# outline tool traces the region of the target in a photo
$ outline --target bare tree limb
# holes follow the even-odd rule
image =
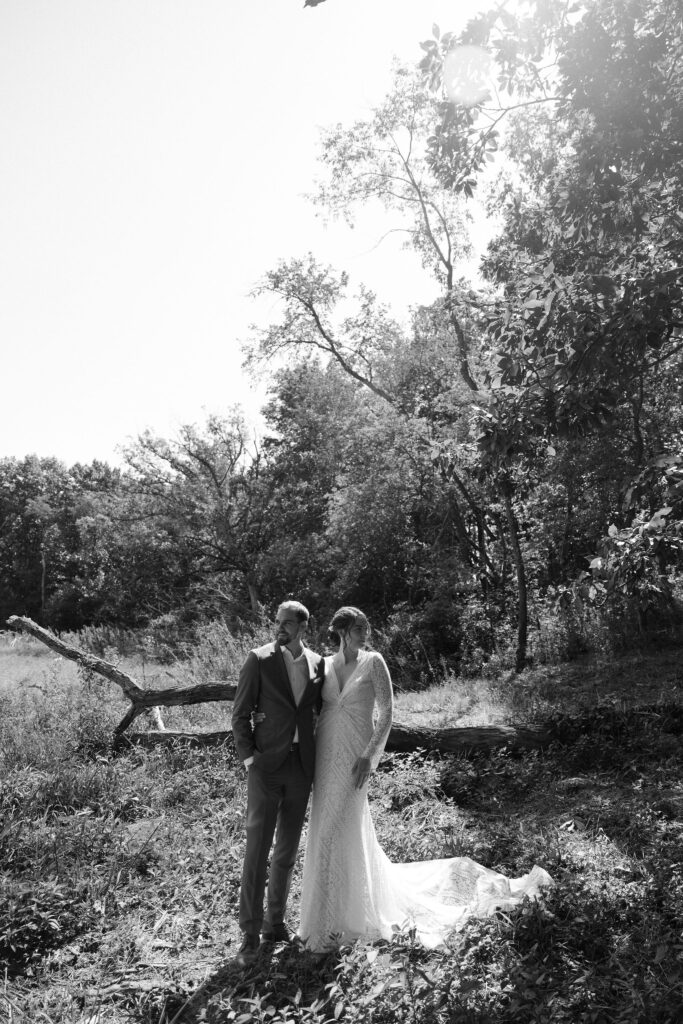
[[[6,621],[11,628],[28,633],[65,658],[76,662],[101,675],[120,686],[124,693],[134,704],[144,699],[147,691],[141,689],[133,678],[119,669],[114,665],[96,656],[72,646],[66,643],[47,630],[40,626],[29,618],[22,616],[12,616]]]
[[[128,727],[139,715],[156,706],[174,706],[215,701],[232,701],[237,686],[227,683],[209,683],[193,687],[143,691],[132,678],[112,664],[62,641],[27,617],[13,615],[7,622],[13,629],[25,631],[62,656],[104,676],[120,686],[131,702],[130,708],[116,729],[114,736],[117,745],[124,743],[148,747],[177,740],[195,746],[213,746],[232,743],[232,731],[221,731],[200,733],[161,729],[122,735]],[[547,744],[553,737],[550,730],[543,726],[533,727],[494,726],[436,729],[410,727],[394,723],[387,742],[387,750],[408,751],[423,749],[460,753],[506,746],[510,748],[538,748]]]
[[[181,706],[206,702],[233,700],[236,688],[235,684],[219,683],[207,683],[192,687],[145,690],[138,686],[134,679],[109,662],[64,642],[28,618],[21,616],[12,616],[7,622],[12,628],[25,631],[62,656],[79,664],[119,685],[132,705],[116,729],[114,734],[119,735],[141,714],[146,712],[153,716],[158,729],[165,730],[157,707]]]

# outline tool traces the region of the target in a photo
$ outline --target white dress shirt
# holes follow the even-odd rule
[[[309,675],[308,662],[302,646],[300,655],[295,658],[289,649],[283,646],[281,649],[284,659],[295,702],[298,706],[303,696],[309,681]],[[294,743],[299,742],[298,729],[297,727],[293,740]]]

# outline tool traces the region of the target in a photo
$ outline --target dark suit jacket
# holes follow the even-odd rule
[[[238,755],[243,761],[253,756],[253,766],[268,773],[277,770],[287,757],[297,728],[300,758],[305,771],[312,778],[315,762],[314,731],[314,712],[320,711],[322,686],[324,675],[324,659],[305,647],[304,651],[309,667],[309,681],[298,707],[295,702],[284,658],[279,645],[270,643],[250,652],[241,670],[232,711],[232,730]],[[264,713],[266,718],[252,730],[251,715],[254,709]]]

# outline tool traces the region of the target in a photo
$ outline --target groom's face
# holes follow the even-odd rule
[[[306,630],[306,622],[301,622],[294,611],[286,606],[279,607],[274,624],[276,635],[276,641],[280,646],[295,647],[299,645]]]

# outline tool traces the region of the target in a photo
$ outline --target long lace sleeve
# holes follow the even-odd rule
[[[391,727],[393,715],[393,691],[390,675],[386,664],[382,656],[377,652],[372,653],[371,676],[375,697],[375,705],[377,716],[372,736],[362,755],[370,760],[372,769],[376,769],[385,746]]]

